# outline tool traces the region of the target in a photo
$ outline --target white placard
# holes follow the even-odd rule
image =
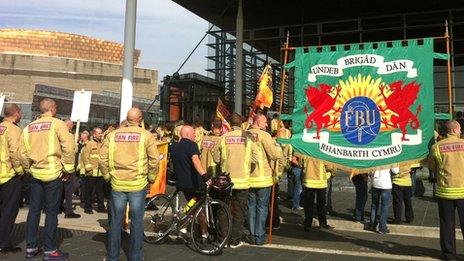
[[[1,116],[3,112],[4,100],[5,102],[5,97],[2,92],[0,95],[0,114]]]
[[[77,122],[78,121],[83,122],[87,122],[88,121],[89,113],[91,102],[91,91],[87,91],[81,90],[83,91],[75,91],[74,93],[73,106],[72,105],[71,121]]]

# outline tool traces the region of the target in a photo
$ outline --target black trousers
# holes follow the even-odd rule
[[[63,206],[64,204],[64,210],[65,214],[69,214],[73,213],[72,203],[73,195],[75,188],[74,183],[75,185],[76,175],[75,173],[70,173],[69,176],[68,180],[64,181],[63,184],[62,204]]]
[[[84,209],[87,210],[92,210],[92,207],[94,191],[97,197],[98,209],[105,209],[104,200],[105,186],[105,182],[103,178],[104,177],[94,177],[88,176],[86,177],[85,188],[85,202]]]
[[[414,215],[412,205],[412,187],[404,186],[399,186],[395,184],[393,184],[392,192],[393,196],[393,207],[395,220],[396,224],[401,222],[403,206],[404,203],[404,205],[406,222],[410,222],[414,219]]]
[[[455,225],[455,209],[457,209],[460,223],[461,231],[464,236],[464,199],[450,200],[438,198],[438,203],[440,223],[440,244],[442,252],[444,259],[449,260],[457,260],[456,253]]]
[[[231,199],[231,204],[230,202],[231,207],[232,223],[232,232],[230,240],[231,244],[235,244],[241,241],[244,237],[244,233],[245,229],[244,224],[248,214],[247,203],[248,205],[248,195],[249,189],[233,189]]]
[[[314,213],[314,200],[316,197],[317,205],[318,218],[320,226],[327,225],[326,210],[326,188],[319,189],[309,188],[304,187],[303,193],[305,198],[304,203],[305,219],[304,226],[308,228],[312,227],[312,221]]]
[[[21,197],[22,183],[20,177],[16,176],[5,183],[0,185],[0,247],[2,248],[12,246],[11,239],[11,234],[14,224],[16,218],[19,210],[19,206]]]

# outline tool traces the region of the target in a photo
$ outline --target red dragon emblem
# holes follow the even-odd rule
[[[384,123],[386,127],[400,128],[402,135],[402,141],[408,141],[405,136],[407,133],[407,126],[409,123],[411,128],[416,129],[420,128],[420,123],[418,119],[418,115],[422,109],[421,105],[418,106],[415,114],[408,109],[416,101],[419,91],[420,85],[414,81],[402,87],[404,81],[397,81],[390,84],[389,85],[388,91],[393,92],[387,97],[385,94],[385,90],[386,86],[382,85],[378,86],[381,92],[379,96],[383,97],[386,105],[385,107],[379,106],[379,111],[384,112],[388,109],[398,115],[391,115],[389,120],[385,117],[382,118],[382,123]]]
[[[336,95],[333,97],[329,95],[335,87],[325,84],[320,84],[318,90],[316,87],[310,86],[305,90],[308,103],[310,104],[313,110],[309,115],[308,111],[308,107],[304,107],[304,111],[307,116],[305,123],[306,128],[312,128],[314,122],[317,127],[316,131],[317,135],[313,137],[319,140],[320,136],[320,130],[325,127],[331,126],[335,126],[339,121],[337,117],[331,121],[331,116],[326,114],[333,109],[336,112],[340,112],[342,108],[335,109],[334,105],[341,91],[341,87],[336,88]]]

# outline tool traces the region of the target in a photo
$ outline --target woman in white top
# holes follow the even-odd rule
[[[379,224],[378,233],[383,234],[389,233],[387,226],[387,222],[390,203],[392,184],[391,176],[399,173],[399,167],[384,169],[375,171],[371,174],[372,182],[372,190],[371,188],[372,196],[371,212],[370,225],[370,229],[376,232],[377,224]],[[381,212],[380,217],[380,222],[377,221],[377,216],[379,211],[379,207]],[[379,206],[379,201],[381,202],[381,205]]]

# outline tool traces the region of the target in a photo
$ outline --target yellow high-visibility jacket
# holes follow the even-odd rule
[[[209,175],[214,176],[220,171],[217,170],[218,166],[219,165],[214,162],[213,153],[214,149],[218,146],[221,138],[221,136],[219,135],[209,134],[211,135],[204,136],[202,140],[201,141],[200,152],[201,150],[200,158],[202,165],[205,169]]]
[[[133,123],[128,123],[128,125],[115,130],[109,133],[105,139],[101,148],[99,165],[105,180],[110,180],[112,188],[116,191],[123,192],[130,192],[139,191],[146,188],[147,184],[155,181],[158,172],[159,164],[159,153],[157,149],[156,139],[151,133],[144,129]]]
[[[3,184],[7,182],[16,175],[23,175],[23,169],[20,163],[20,156],[19,147],[20,143],[21,129],[17,125],[10,121],[4,120],[0,125],[0,184]]]
[[[464,174],[462,165],[464,161],[464,140],[454,135],[448,135],[448,137],[435,143],[431,148],[429,159],[429,167],[437,176],[437,187],[436,196],[440,198],[449,199],[464,199]]]
[[[85,146],[82,150],[82,154],[81,155],[83,166],[80,167],[84,169],[87,176],[97,177],[101,177],[102,175],[101,171],[99,169],[99,157],[101,149],[103,143],[94,139],[88,141]]]
[[[46,182],[54,180],[61,176],[63,170],[69,173],[74,172],[75,156],[75,146],[73,138],[64,122],[54,117],[47,115],[42,115],[35,121],[27,125],[22,134],[20,146],[21,162],[24,169],[28,169],[33,177],[39,180]]]
[[[231,179],[234,184],[233,189],[250,189],[250,170],[252,162],[256,162],[256,149],[255,149],[249,132],[243,130],[239,127],[234,126],[232,131],[229,132],[222,135],[219,146],[218,145],[213,154],[215,162],[220,164],[222,172],[226,172],[230,174]]]
[[[283,154],[282,149],[271,136],[270,134],[260,129],[252,127],[249,131],[252,135],[254,144],[256,145],[257,151],[257,162],[251,166],[250,181],[250,188],[262,188],[272,186],[274,181],[273,178],[273,173],[274,169],[271,169],[270,162],[279,160],[279,159],[283,158]]]

